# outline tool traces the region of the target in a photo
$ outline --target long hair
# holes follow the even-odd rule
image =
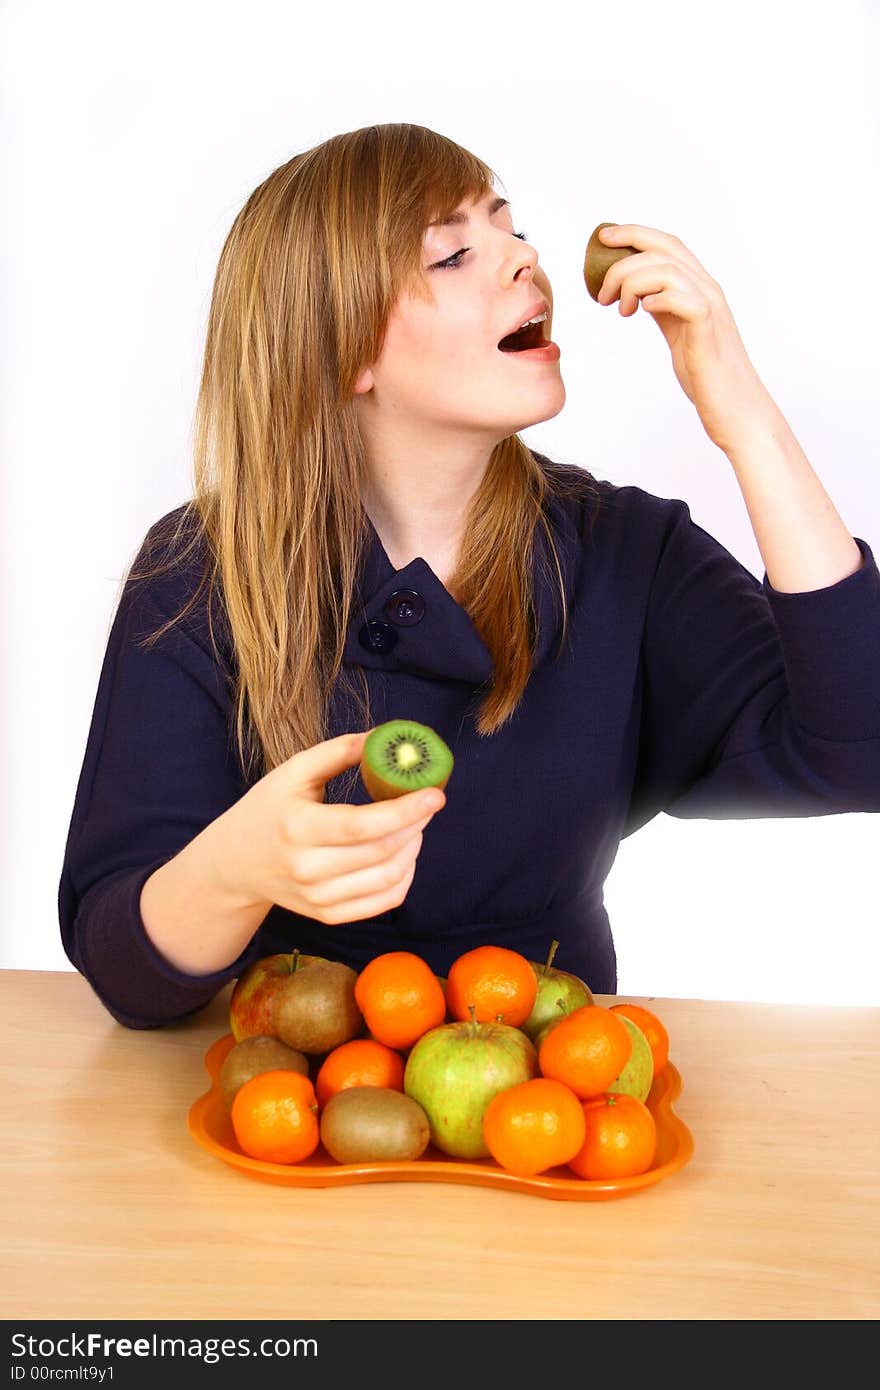
[[[390,313],[402,290],[431,297],[420,263],[426,225],[492,190],[496,176],[486,164],[451,140],[416,124],[386,124],[337,135],[277,167],[250,195],[225,238],[214,281],[194,424],[194,490],[167,545],[176,565],[198,544],[205,546],[202,582],[183,610],[144,641],[149,646],[191,608],[207,584],[209,622],[213,601],[219,602],[235,657],[235,733],[245,777],[261,776],[294,754],[328,738],[328,705],[333,683],[344,680],[343,651],[370,526],[361,500],[367,477],[365,448],[357,425],[354,387],[361,370],[379,357]],[[479,734],[489,736],[511,718],[528,682],[537,629],[532,590],[533,541],[538,524],[547,534],[566,619],[562,574],[545,510],[553,479],[516,433],[497,444],[468,510],[451,591],[468,614],[493,658],[493,679],[474,717]],[[348,686],[367,728],[373,725],[364,668],[354,666],[360,684]],[[571,492],[571,476],[557,486]]]

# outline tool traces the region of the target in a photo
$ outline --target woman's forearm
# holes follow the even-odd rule
[[[193,976],[210,974],[232,963],[240,955],[273,905],[269,902],[247,902],[231,893],[221,876],[220,864],[229,872],[229,856],[235,852],[229,841],[230,824],[225,815],[219,816],[173,858],[157,869],[146,881],[141,894],[140,909],[145,931],[155,947],[175,968]]]
[[[774,404],[753,418],[754,424],[745,432],[742,442],[727,452],[745,501],[770,584],[778,591],[797,593],[828,587],[856,572],[862,565],[861,553],[781,412]]]

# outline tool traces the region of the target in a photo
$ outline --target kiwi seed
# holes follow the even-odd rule
[[[361,778],[373,801],[387,799],[432,786],[445,788],[452,771],[454,759],[450,748],[434,730],[424,724],[404,719],[393,719],[374,728],[365,741],[360,768]]]

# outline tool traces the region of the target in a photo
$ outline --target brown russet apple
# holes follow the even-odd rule
[[[247,1037],[263,1035],[275,1036],[273,1018],[274,999],[280,984],[293,973],[325,958],[300,953],[297,949],[290,953],[278,953],[254,961],[239,976],[230,998],[230,1030],[237,1043]]]

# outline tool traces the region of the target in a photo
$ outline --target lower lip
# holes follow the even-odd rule
[[[536,362],[554,362],[559,360],[561,355],[559,346],[551,341],[539,348],[531,349],[515,352],[508,352],[502,353],[506,357],[529,360]]]

